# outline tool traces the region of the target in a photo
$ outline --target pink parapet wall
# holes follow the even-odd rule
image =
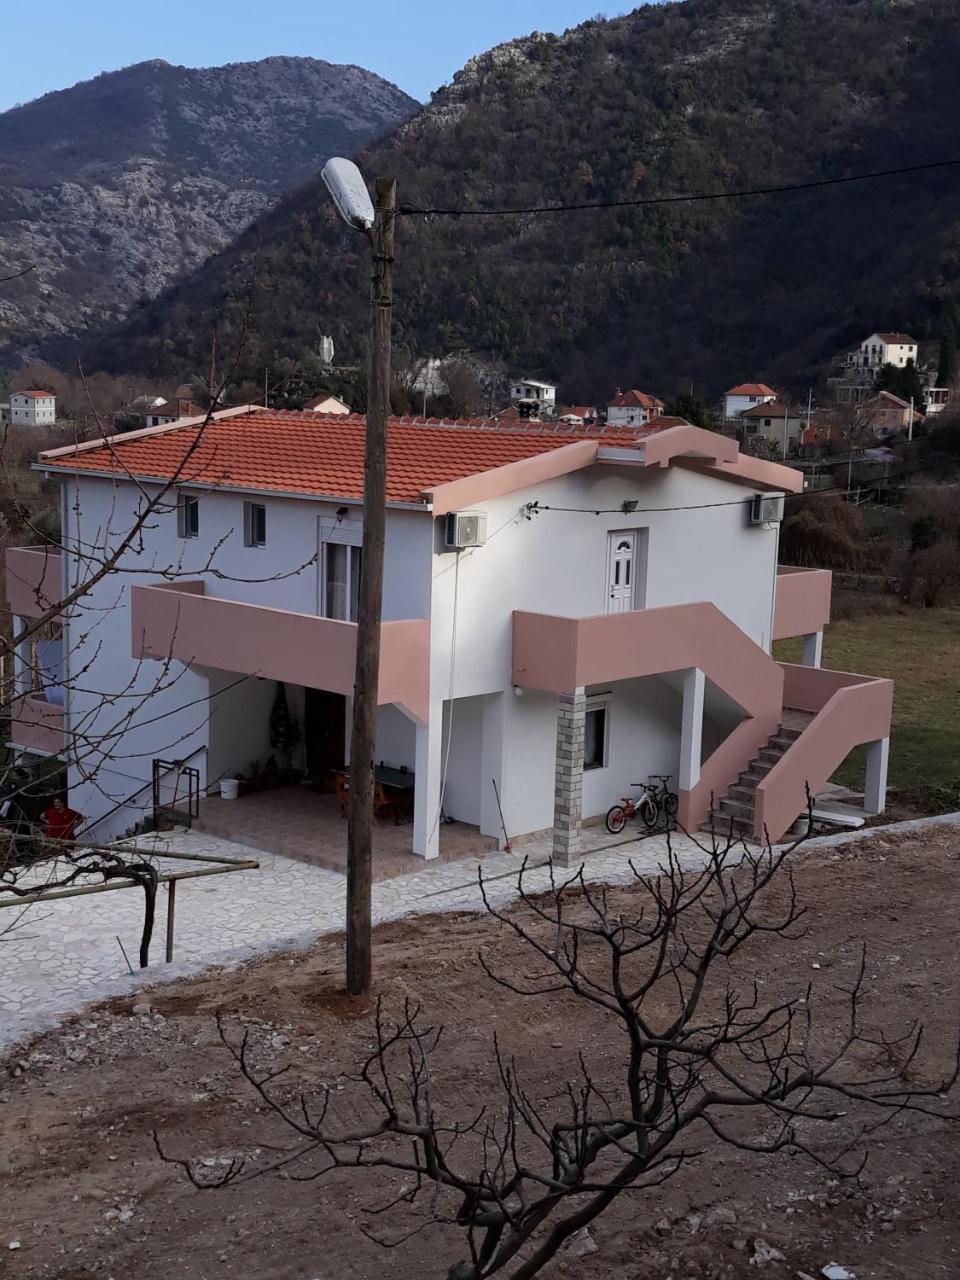
[[[49,755],[58,755],[64,750],[64,710],[62,706],[50,702],[38,695],[16,696],[10,708],[10,739],[17,748]]]
[[[813,798],[855,747],[889,738],[891,730],[893,684],[892,680],[784,664],[784,705],[814,713],[814,718],[757,788],[754,836],[759,840],[779,841],[806,807],[808,790]]]
[[[208,596],[203,581],[191,581],[132,588],[131,639],[133,657],[175,661],[276,680],[353,696],[357,629],[356,624]],[[429,623],[425,620],[401,620],[382,623],[378,703],[399,705],[425,724],[429,715]]]
[[[786,566],[779,566],[776,579],[773,639],[778,640],[821,632],[830,621],[832,589],[832,574],[829,570],[808,569]]]
[[[51,606],[62,600],[62,562],[59,550],[52,547],[9,548],[5,555],[6,597],[12,613],[21,617],[34,618],[41,617]]]

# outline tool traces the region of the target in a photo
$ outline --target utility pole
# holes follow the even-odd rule
[[[372,230],[373,264],[367,410],[365,444],[362,555],[358,605],[356,666],[352,718],[348,828],[346,983],[348,995],[368,996],[372,985],[371,896],[374,807],[374,764],[378,692],[385,528],[387,430],[391,369],[392,279],[395,240],[396,186],[394,179],[377,179],[375,218]]]
[[[912,442],[913,435],[914,415],[914,397],[911,395],[909,410],[908,437],[908,441]]]
[[[782,451],[782,458],[786,461],[788,453],[788,418],[789,408],[785,402],[784,411],[783,446]]]

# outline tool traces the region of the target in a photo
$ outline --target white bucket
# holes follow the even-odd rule
[[[237,779],[223,778],[220,782],[220,794],[222,799],[229,800],[234,800],[238,798],[239,788],[239,783]]]

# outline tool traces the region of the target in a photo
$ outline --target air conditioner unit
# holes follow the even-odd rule
[[[784,495],[766,495],[758,494],[753,497],[750,509],[750,525],[760,525],[783,522],[784,514]]]
[[[487,513],[469,512],[459,513],[449,513],[446,517],[445,541],[447,549],[454,549],[458,550],[483,546],[487,538]]]

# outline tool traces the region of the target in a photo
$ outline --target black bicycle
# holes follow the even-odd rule
[[[630,784],[643,789],[643,794],[637,799],[630,797],[622,797],[620,803],[611,807],[606,814],[605,823],[609,832],[619,835],[631,818],[636,817],[652,832],[662,824],[666,827],[677,814],[679,805],[678,796],[669,790],[668,784],[671,780],[670,775],[651,775],[651,782]]]

